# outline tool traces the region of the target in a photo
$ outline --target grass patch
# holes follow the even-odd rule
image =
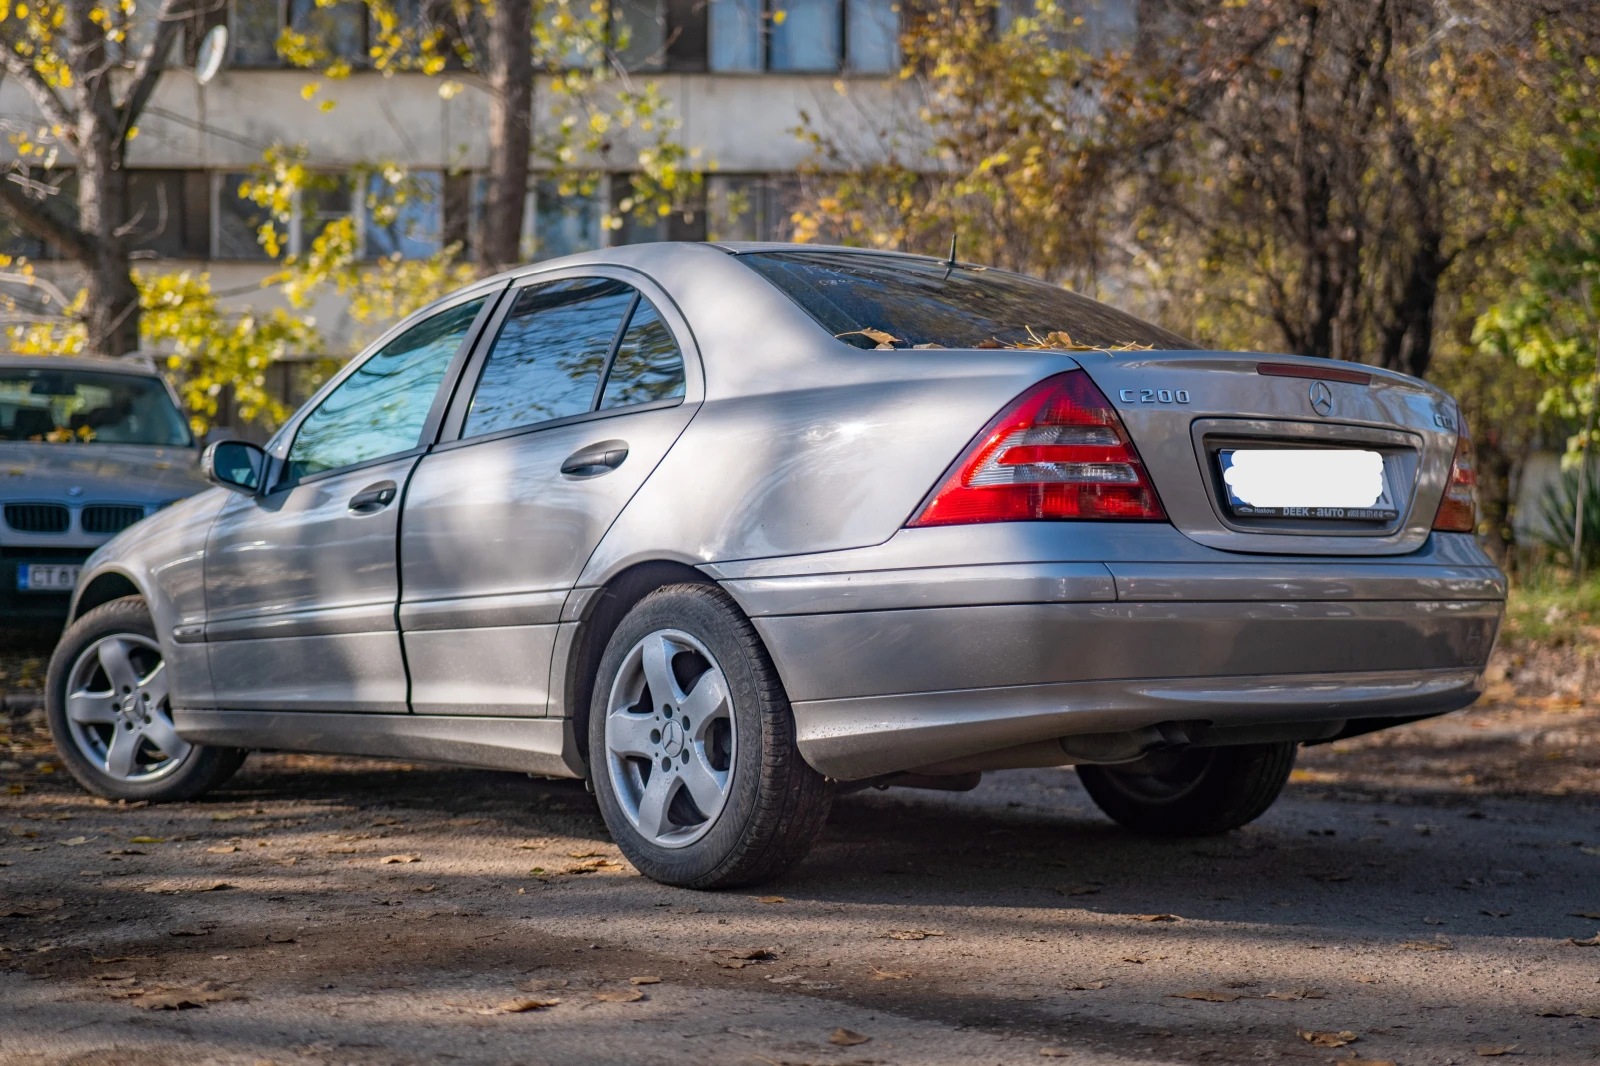
[[[1592,578],[1577,586],[1555,574],[1546,574],[1513,584],[1509,594],[1504,632],[1504,639],[1564,645],[1597,638],[1595,626],[1600,625],[1600,578]]]

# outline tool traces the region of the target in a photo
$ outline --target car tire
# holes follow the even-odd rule
[[[1265,812],[1279,796],[1293,768],[1298,745],[1288,742],[1153,752],[1133,763],[1113,765],[1079,765],[1076,769],[1083,786],[1100,809],[1118,823],[1137,832],[1167,836],[1201,836],[1226,832],[1251,822]]]
[[[597,671],[588,730],[590,779],[606,823],[623,854],[646,876],[672,886],[713,889],[751,885],[775,878],[803,860],[830,813],[831,791],[826,779],[803,760],[797,746],[795,724],[787,696],[756,630],[724,591],[709,585],[677,584],[649,593],[624,617],[609,640]]]
[[[52,657],[46,681],[46,715],[58,754],[72,776],[89,792],[108,799],[159,802],[190,800],[222,784],[237,771],[248,753],[241,749],[185,743],[173,730],[164,659],[148,607],[140,597],[125,597],[105,603],[84,614],[66,630]]]

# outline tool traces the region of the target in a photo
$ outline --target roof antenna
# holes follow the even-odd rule
[[[946,265],[946,270],[942,280],[948,280],[951,270],[957,266],[956,254],[958,237],[958,230],[954,230],[952,234],[950,245],[950,249]]]

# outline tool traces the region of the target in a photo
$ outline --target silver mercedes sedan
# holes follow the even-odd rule
[[[1504,610],[1505,579],[1476,543],[1471,448],[1452,398],[1422,381],[1345,362],[1208,350],[1109,307],[1015,273],[909,255],[788,245],[650,244],[568,257],[479,282],[398,324],[328,383],[264,448],[224,441],[205,453],[214,488],[166,509],[98,550],[85,567],[48,680],[48,716],[64,761],[84,787],[107,798],[190,798],[225,781],[252,748],[391,756],[588,779],[615,840],[639,870],[665,883],[705,888],[759,883],[802,859],[839,792],[878,784],[964,790],[990,769],[1071,765],[1109,816],[1140,833],[1217,834],[1259,817],[1285,785],[1299,744],[1327,742],[1451,711],[1473,701]]]

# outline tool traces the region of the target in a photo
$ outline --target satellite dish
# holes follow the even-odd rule
[[[219,73],[223,65],[228,45],[228,31],[225,25],[216,25],[207,32],[202,40],[197,55],[195,75],[199,85],[206,85]]]

